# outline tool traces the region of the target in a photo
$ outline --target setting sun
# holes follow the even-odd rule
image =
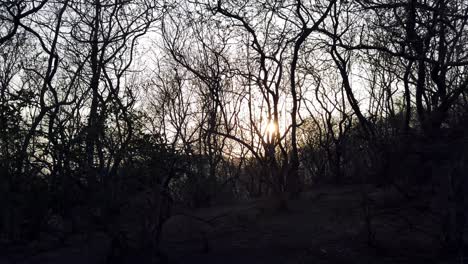
[[[271,121],[267,124],[266,131],[270,136],[274,134],[277,130],[277,126],[274,121]]]

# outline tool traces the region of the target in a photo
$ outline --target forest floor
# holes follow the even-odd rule
[[[192,263],[215,264],[243,263],[294,264],[309,263],[313,264],[336,263],[461,263],[444,261],[437,257],[436,241],[423,232],[419,232],[406,225],[405,221],[411,216],[403,212],[405,220],[397,214],[393,217],[375,218],[373,224],[376,231],[377,247],[370,247],[367,243],[367,234],[363,219],[362,194],[363,186],[331,187],[322,186],[303,194],[300,199],[289,201],[287,212],[273,209],[268,199],[262,199],[242,202],[235,205],[214,207],[205,209],[176,211],[165,225],[162,237],[162,249],[168,256],[170,263],[179,264]],[[104,263],[110,242],[103,234],[95,234],[78,247],[75,242],[56,250],[44,252],[29,256],[23,252],[21,257],[8,258],[0,256],[0,263],[65,263],[69,264],[80,263]],[[377,195],[382,191],[372,190]],[[129,263],[141,263],[137,260]]]
[[[363,219],[362,194],[363,189],[369,186],[349,186],[347,187],[321,187],[303,194],[300,199],[288,202],[289,210],[281,212],[268,207],[268,200],[249,201],[242,205],[199,210],[190,215],[176,215],[167,223],[163,238],[166,252],[174,263],[226,263],[264,263],[273,264],[312,263],[316,264],[329,263],[450,263],[437,260],[435,248],[436,241],[425,233],[410,229],[398,216],[374,219],[373,226],[378,230],[375,236],[378,247],[369,247],[367,243],[367,234]],[[384,191],[374,190],[376,196]]]

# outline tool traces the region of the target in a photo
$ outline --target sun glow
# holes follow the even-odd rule
[[[271,121],[267,124],[266,131],[268,134],[270,136],[275,135],[273,134],[277,132],[277,126],[274,121]]]

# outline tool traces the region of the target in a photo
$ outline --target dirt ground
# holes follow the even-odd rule
[[[299,200],[289,201],[289,211],[277,211],[268,207],[268,201],[262,200],[252,201],[238,206],[213,208],[175,216],[167,223],[163,238],[164,249],[174,263],[267,263],[271,264],[310,263],[442,263],[434,250],[436,241],[423,232],[419,232],[398,219],[398,215],[375,218],[373,224],[376,230],[376,247],[369,247],[367,243],[367,234],[362,215],[362,186],[350,186],[341,188],[331,187],[321,187],[306,193]]]
[[[363,220],[362,197],[363,186],[350,186],[346,187],[320,187],[303,194],[301,198],[288,202],[288,210],[278,211],[268,199],[248,201],[235,205],[196,210],[175,210],[174,214],[165,225],[162,237],[162,249],[167,255],[170,262],[175,264],[196,263],[214,264],[219,263],[241,263],[245,264],[256,263],[280,264],[305,263],[412,263],[464,263],[460,260],[445,260],[439,257],[436,249],[437,240],[430,236],[431,226],[427,226],[429,231],[419,230],[411,226],[408,222],[423,221],[426,217],[422,215],[408,221],[411,216],[400,208],[390,214],[375,217],[372,224],[375,229],[376,246],[370,248],[367,243],[367,234]],[[78,238],[64,247],[53,251],[42,252],[29,255],[23,252],[0,257],[0,263],[97,263],[105,263],[110,241],[104,234],[95,234],[83,240]],[[145,263],[134,258],[128,263]],[[372,190],[375,195],[381,195],[382,191]]]

